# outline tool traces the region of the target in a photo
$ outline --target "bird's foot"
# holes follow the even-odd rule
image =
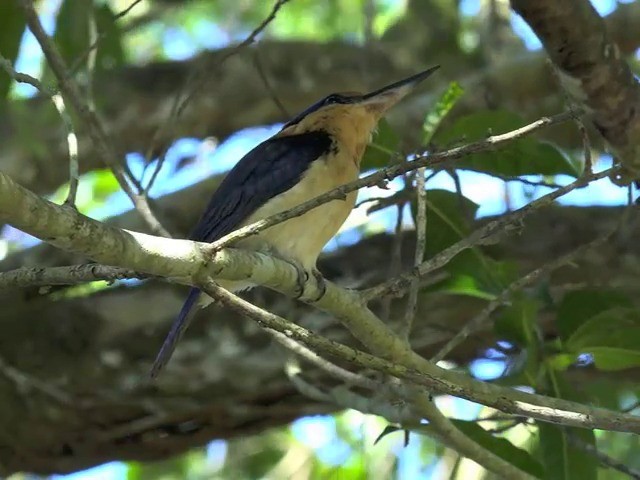
[[[327,288],[326,286],[326,282],[323,276],[320,271],[314,268],[312,270],[312,274],[316,281],[316,285],[319,292],[316,298],[312,300],[313,303],[317,302],[323,298],[326,293]]]
[[[309,272],[299,263],[290,259],[286,261],[295,267],[297,273],[296,288],[294,294],[294,299],[299,299],[305,296],[306,286],[310,278]],[[309,300],[314,303],[320,300],[326,294],[326,282],[322,274],[317,269],[313,268],[310,273],[314,278],[316,282],[316,287],[319,293],[315,297]]]
[[[299,261],[289,258],[287,258],[277,255],[281,259],[293,266],[296,270],[297,275],[295,288],[293,298],[295,299],[299,299],[305,296],[306,285],[310,278],[310,272],[316,282],[316,287],[319,293],[316,297],[309,300],[312,302],[317,302],[326,294],[326,282],[322,274],[315,268],[311,269],[309,273]]]
[[[304,294],[306,282],[307,282],[309,278],[309,274],[299,262],[289,259],[285,260],[292,265],[296,270],[297,275],[296,282],[296,287],[294,293],[294,299],[300,299]]]

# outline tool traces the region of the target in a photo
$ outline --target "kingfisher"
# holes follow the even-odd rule
[[[436,66],[366,94],[354,93],[336,93],[328,95],[287,122],[278,133],[261,143],[244,156],[229,172],[211,198],[202,216],[189,237],[190,240],[211,243],[239,228],[290,209],[335,188],[353,181],[359,177],[361,160],[380,119],[387,111],[440,67]],[[266,253],[280,258],[294,265],[298,273],[299,297],[302,293],[310,272],[318,280],[319,291],[323,291],[323,278],[316,268],[316,261],[322,249],[338,231],[354,207],[357,194],[354,190],[343,199],[327,202],[297,217],[291,218],[237,242],[233,247]],[[194,287],[190,291],[155,360],[151,370],[151,377],[155,377],[169,360],[179,339],[187,328],[191,310],[197,305],[204,307],[213,301]],[[242,291],[254,286],[246,282],[220,280],[219,285],[231,291]]]

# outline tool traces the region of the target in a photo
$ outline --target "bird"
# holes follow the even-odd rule
[[[199,221],[189,236],[189,240],[211,243],[240,228],[292,208],[328,191],[357,179],[360,173],[360,163],[379,121],[387,111],[439,68],[435,66],[421,72],[366,94],[354,93],[333,93],[320,100],[287,122],[278,133],[258,145],[236,163],[213,194]],[[322,249],[340,229],[355,205],[357,192],[351,192],[343,199],[333,200],[237,242],[233,247],[266,253],[280,258],[296,266],[300,296],[309,272],[317,278],[320,291],[324,288],[323,280],[316,268],[316,261]],[[213,301],[194,287],[190,291],[153,364],[150,374],[154,379],[169,360],[178,342],[188,325],[191,311],[198,303],[202,308]],[[220,280],[216,282],[225,289],[236,292],[253,287],[248,282]]]

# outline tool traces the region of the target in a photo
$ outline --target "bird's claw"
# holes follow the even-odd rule
[[[296,282],[296,286],[294,295],[294,299],[300,299],[304,294],[306,282],[308,281],[309,277],[308,273],[300,263],[293,261],[288,261],[295,267],[297,275]]]
[[[326,293],[326,282],[323,276],[320,271],[314,268],[312,271],[312,273],[316,281],[316,285],[319,292],[316,298],[312,300],[313,303],[317,302],[323,298]]]
[[[305,296],[306,285],[310,277],[309,273],[300,263],[288,260],[296,269],[297,275],[296,282],[296,286],[294,294],[294,299],[299,299]],[[316,297],[309,300],[312,302],[317,302],[326,294],[326,281],[320,272],[315,268],[310,271],[316,282],[316,287],[320,293]]]

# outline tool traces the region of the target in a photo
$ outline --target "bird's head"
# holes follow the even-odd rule
[[[354,93],[336,93],[329,95],[304,111],[288,122],[283,128],[283,133],[299,133],[311,131],[323,130],[337,137],[344,142],[360,145],[368,143],[371,135],[381,117],[393,106],[408,94],[420,83],[440,67],[436,66],[429,69],[366,94]]]

